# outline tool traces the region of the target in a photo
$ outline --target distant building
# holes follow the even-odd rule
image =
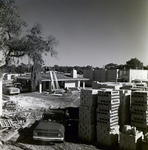
[[[118,77],[118,73],[119,69],[108,69],[110,70],[106,70],[106,82],[117,82]]]
[[[130,69],[122,69],[124,70],[119,70],[118,75],[118,82],[131,82],[136,79],[148,79],[148,70],[144,70]]]
[[[90,80],[85,83],[91,86],[92,85],[92,81],[107,82],[131,82],[136,79],[148,79],[148,70],[144,70],[128,69],[100,69],[96,70],[92,69],[85,69],[84,71],[83,69],[83,74],[84,78],[88,78]]]
[[[84,78],[88,78],[90,80],[86,81],[86,85],[89,86],[93,85],[92,84],[93,79],[94,81],[94,70],[92,69],[87,69],[83,70],[83,76]]]
[[[104,69],[96,69],[98,70],[94,70],[93,73],[93,81],[106,82],[106,70]]]
[[[107,69],[109,70],[105,69],[100,69],[96,70],[92,69],[87,69],[83,70],[83,76],[84,78],[88,78],[90,80],[85,83],[91,86],[92,85],[92,81],[107,82],[117,82],[118,76],[118,69]]]

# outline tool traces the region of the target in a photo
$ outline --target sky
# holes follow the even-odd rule
[[[20,17],[28,23],[28,27],[31,28],[35,22],[41,23],[43,27],[43,36],[53,35],[59,40],[59,44],[56,49],[58,52],[58,58],[52,58],[48,55],[45,59],[45,65],[49,65],[52,66],[56,65],[63,66],[85,66],[89,65],[95,67],[102,67],[106,64],[111,63],[120,64],[124,64],[132,58],[137,58],[146,65],[148,65],[148,7],[148,0],[81,0],[16,0],[16,4],[19,8]]]

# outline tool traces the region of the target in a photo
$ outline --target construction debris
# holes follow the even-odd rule
[[[17,106],[17,104],[13,101],[7,101],[4,106],[6,110],[11,111],[15,111]]]
[[[2,128],[14,127],[13,122],[12,120],[8,119],[0,119],[0,124]]]

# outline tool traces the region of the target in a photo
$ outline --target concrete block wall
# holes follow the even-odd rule
[[[131,80],[140,79],[148,79],[148,75],[147,77],[148,74],[148,71],[146,70],[140,70],[136,69],[138,70],[134,69],[130,69],[129,72],[129,82],[133,81]]]
[[[96,81],[105,82],[106,80],[106,70],[105,69],[101,69],[99,70],[94,70],[94,76],[93,80]]]
[[[80,99],[79,116],[78,134],[78,137],[81,139],[88,141],[94,141],[96,138],[96,110],[97,98],[98,90],[86,90],[82,89],[81,92]]]
[[[105,89],[107,90],[102,90],[98,91],[98,95],[97,112],[97,142],[100,144],[107,145],[105,146],[110,146],[118,143],[118,134],[113,134],[109,131],[113,128],[117,126],[118,126],[118,111],[120,102],[119,97],[119,91],[109,90]],[[119,132],[119,129],[118,130]]]
[[[128,126],[131,128],[126,130],[125,130],[122,132],[120,132],[120,138],[119,149],[122,150],[141,150],[142,148],[142,141],[143,133],[140,131],[136,130],[136,128],[134,127]]]
[[[148,130],[148,91],[134,91],[136,92],[132,92],[131,101],[131,125],[136,127],[139,130],[144,132],[145,134]]]
[[[118,69],[108,69],[110,70],[106,70],[106,82],[117,82],[118,74]]]
[[[83,76],[84,78],[88,78],[90,80],[88,81],[85,82],[87,86],[92,86],[93,76],[94,76],[93,73],[93,69],[86,69],[84,70],[83,71]]]

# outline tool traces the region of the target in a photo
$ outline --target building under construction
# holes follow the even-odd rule
[[[72,73],[71,76],[67,76],[62,73],[59,73],[54,71],[50,71],[47,73],[42,73],[41,76],[41,81],[37,87],[37,90],[41,91],[39,92],[47,91],[51,92],[57,89],[66,88],[74,88],[74,87],[76,88],[82,86],[84,89],[85,85],[85,81],[89,80],[90,79],[79,77],[77,76],[77,72]],[[31,75],[29,74],[25,75],[24,75],[16,77],[16,82],[21,83],[23,89],[28,88],[25,90],[31,90]]]

